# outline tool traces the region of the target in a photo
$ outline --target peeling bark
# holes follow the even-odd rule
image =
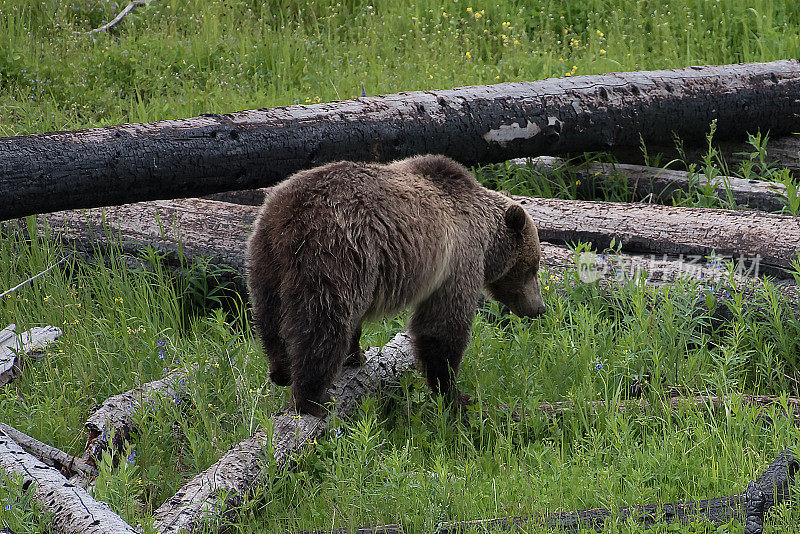
[[[110,509],[106,503],[96,501],[83,489],[71,483],[57,470],[50,467],[24,451],[13,439],[0,430],[0,467],[7,475],[22,477],[24,487],[34,483],[34,498],[47,510],[54,512],[51,528],[57,532],[95,534],[136,534],[135,530]]]
[[[512,164],[519,166],[530,166],[537,171],[546,174],[551,174],[558,169],[569,173],[580,181],[578,188],[583,197],[594,197],[593,192],[598,188],[608,185],[609,178],[619,177],[627,182],[631,193],[630,202],[643,201],[667,204],[677,193],[692,194],[700,187],[712,186],[717,197],[724,200],[732,199],[738,207],[747,207],[758,210],[779,212],[787,205],[788,199],[785,185],[780,183],[744,179],[727,176],[718,176],[711,179],[702,174],[691,174],[687,172],[637,165],[606,163],[587,163],[572,165],[559,158],[544,156],[529,160],[523,159],[510,160]]]
[[[25,359],[20,356],[42,350],[51,342],[61,336],[62,332],[59,328],[51,326],[35,327],[17,335],[15,323],[0,331],[0,387],[12,381],[18,375]]]
[[[267,483],[262,467],[273,460],[279,470],[287,467],[291,460],[325,431],[326,420],[310,415],[277,414],[273,419],[274,425],[271,440],[268,432],[260,431],[233,448],[216,463],[191,480],[172,497],[163,503],[155,513],[155,526],[164,534],[193,531],[205,520],[212,520],[219,510],[234,510],[249,492],[259,486]],[[364,364],[358,368],[346,368],[329,390],[334,403],[334,411],[338,417],[345,419],[355,413],[363,398],[397,388],[399,378],[414,368],[414,359],[409,337],[401,332],[382,348],[372,348],[366,351]]]
[[[37,213],[151,200],[205,195],[221,191],[269,186],[301,169],[336,160],[386,161],[416,154],[441,153],[468,165],[506,161],[510,158],[609,149],[620,146],[637,147],[640,143],[669,145],[676,134],[689,146],[703,143],[712,119],[717,121],[717,137],[743,138],[746,132],[769,131],[774,137],[794,130],[800,113],[800,63],[792,59],[772,62],[596,75],[368,97],[340,102],[246,111],[145,124],[125,124],[104,128],[33,135],[0,139],[0,189],[7,195],[0,207],[0,220]]]
[[[34,456],[51,467],[60,471],[64,476],[69,477],[80,472],[86,476],[97,476],[97,469],[86,463],[81,459],[68,454],[56,448],[39,441],[4,423],[0,423],[0,431],[13,440],[28,453]]]

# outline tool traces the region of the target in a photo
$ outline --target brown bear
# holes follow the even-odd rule
[[[357,365],[363,360],[359,343],[362,322],[409,307],[415,308],[408,326],[418,365],[432,390],[451,401],[459,399],[454,380],[469,339],[476,306],[482,288],[520,316],[537,316],[545,310],[538,280],[540,250],[537,229],[525,210],[506,195],[483,188],[465,167],[444,156],[426,155],[386,164],[339,162],[300,172],[269,190],[248,243],[247,273],[254,323],[269,359],[271,380],[278,385],[292,385],[292,406],[296,411],[320,415],[324,409],[326,391],[344,364]]]

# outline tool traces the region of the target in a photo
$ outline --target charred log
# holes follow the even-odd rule
[[[269,186],[301,169],[336,160],[386,161],[416,154],[441,153],[466,164],[502,162],[511,158],[638,146],[642,143],[669,145],[676,134],[689,146],[703,143],[711,121],[717,121],[717,137],[743,138],[747,132],[768,131],[775,136],[795,131],[800,110],[800,63],[792,59],[772,62],[597,75],[369,97],[340,102],[249,111],[143,124],[125,124],[97,129],[49,133],[0,139],[0,190],[6,195],[0,209],[0,220],[58,210],[93,207],[148,200],[200,196],[223,191]]]

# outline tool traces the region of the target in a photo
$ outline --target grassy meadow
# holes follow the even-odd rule
[[[797,446],[800,430],[779,416],[769,423],[740,402],[739,393],[800,396],[800,322],[768,282],[752,304],[733,295],[730,321],[720,325],[709,320],[716,305],[702,282],[688,281],[657,289],[630,282],[611,294],[572,275],[560,277],[543,270],[541,278],[549,313],[537,319],[499,321],[496,304],[478,314],[458,384],[479,402],[468,425],[456,425],[418,377],[409,378],[390,402],[366,401],[354,421],[338,421],[293,472],[274,477],[275,466],[265,465],[271,483],[251,497],[228,526],[230,532],[252,533],[356,527],[399,522],[410,532],[433,532],[440,522],[710,498],[741,492],[786,446]],[[0,135],[6,136],[344,99],[360,95],[362,82],[369,95],[561,76],[800,57],[800,9],[794,0],[744,1],[515,0],[380,2],[161,0],[136,9],[109,34],[85,33],[114,17],[128,2],[99,0],[0,0]],[[89,260],[72,255],[47,234],[33,231],[30,238],[0,231],[0,293],[68,256],[67,262],[0,301],[0,327],[14,322],[20,331],[45,323],[62,327],[64,335],[16,381],[0,390],[0,420],[76,456],[83,452],[86,413],[101,400],[194,363],[187,398],[171,399],[140,415],[139,428],[113,470],[105,461],[94,493],[132,524],[152,533],[152,512],[188,480],[257,428],[271,426],[271,415],[284,406],[288,392],[269,383],[267,363],[250,330],[247,300],[216,271],[201,264],[186,265],[186,276],[176,277],[153,251],[142,252],[148,269],[129,268],[119,255]],[[509,168],[496,173],[475,169],[487,185],[523,194],[574,199],[579,193],[574,178]],[[0,525],[21,533],[49,532],[48,519],[15,480],[0,482]],[[635,384],[645,384],[644,397],[655,407],[646,413],[588,410],[587,401],[621,402]],[[661,408],[663,400],[674,392],[733,396],[721,412],[702,407]],[[754,142],[752,164],[724,171],[798,186],[789,173],[760,164],[761,143]],[[404,327],[405,314],[366,327],[362,346],[381,345]],[[775,511],[766,532],[800,531],[800,503],[794,502]],[[539,404],[553,401],[574,401],[576,409],[553,422],[536,416]],[[655,527],[654,532],[742,532],[741,525]],[[700,189],[696,194],[674,200],[681,205],[731,207]],[[600,200],[626,200],[630,194],[621,186],[595,192]],[[697,171],[720,173],[722,164],[712,151]],[[609,522],[606,532],[638,532],[637,526]],[[520,422],[508,417],[509,408],[520,410]],[[784,212],[798,214],[798,205],[790,202]],[[708,313],[690,313],[702,302]]]

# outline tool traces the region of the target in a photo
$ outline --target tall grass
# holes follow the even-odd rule
[[[583,0],[579,2],[521,1],[418,0],[411,4],[394,0],[371,4],[365,1],[254,2],[247,0],[164,0],[133,11],[110,33],[87,35],[87,31],[112,18],[127,2],[104,0],[74,0],[70,2],[0,0],[0,133],[8,135],[229,112],[244,109],[345,99],[360,95],[360,82],[373,94],[616,71],[680,67],[689,65],[771,60],[800,56],[800,14],[791,0],[762,2],[690,0],[664,1]]]

